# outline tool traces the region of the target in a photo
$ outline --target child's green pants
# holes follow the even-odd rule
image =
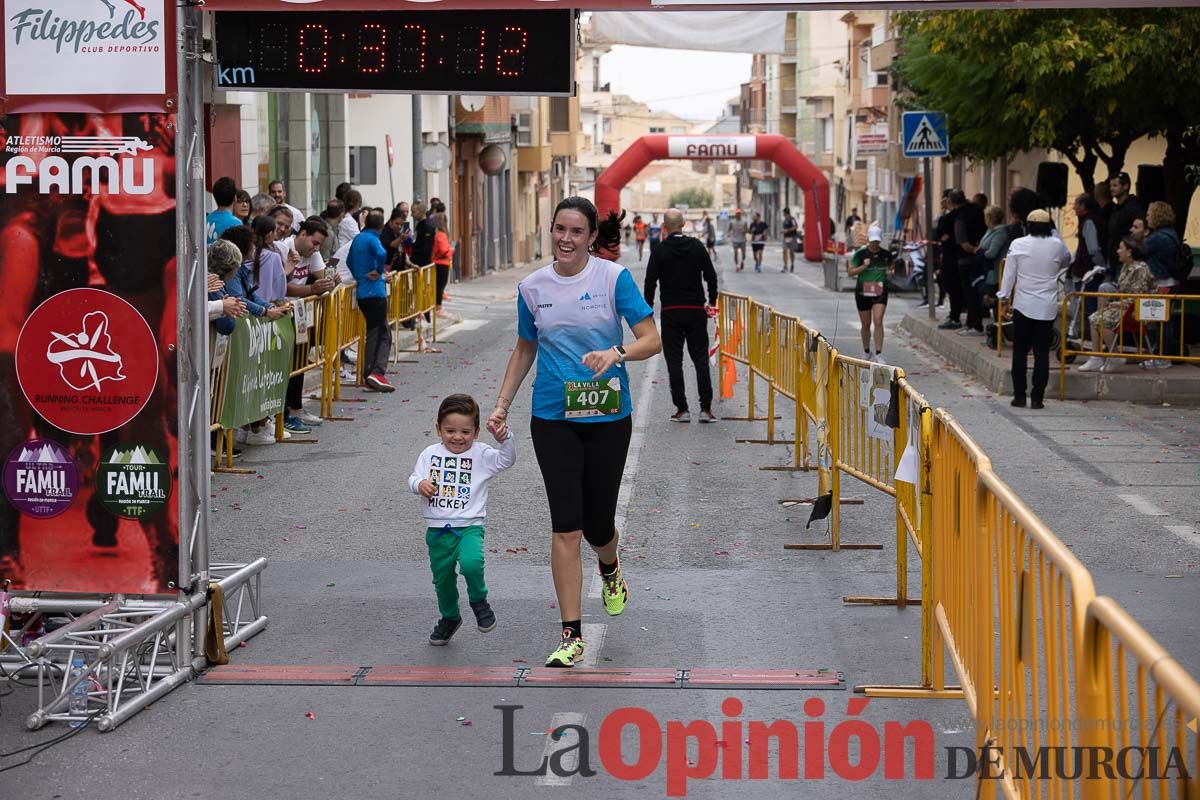
[[[428,528],[426,536],[432,574],[441,616],[448,619],[460,619],[459,594],[457,584],[456,563],[466,581],[469,601],[473,603],[486,599],[488,592],[484,577],[484,530],[482,526],[475,525],[462,528]]]

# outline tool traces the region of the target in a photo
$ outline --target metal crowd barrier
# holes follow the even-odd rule
[[[752,384],[756,375],[768,382],[768,440],[738,440],[772,443],[775,394],[795,402],[797,464],[809,465],[808,431],[815,432],[818,501],[830,502],[830,544],[786,544],[785,549],[844,549],[873,545],[847,545],[840,542],[840,477],[843,472],[894,499],[896,510],[896,598],[844,598],[874,604],[921,603],[921,673],[919,685],[859,686],[855,690],[881,698],[963,698],[975,721],[977,753],[986,747],[999,780],[978,780],[978,796],[1017,798],[1200,798],[1200,730],[1200,685],[1111,599],[1097,598],[1091,573],[993,471],[990,459],[948,412],[932,408],[897,368],[889,396],[889,436],[871,435],[870,428],[881,424],[874,412],[873,364],[839,354],[822,336],[791,317],[772,312],[748,298],[721,293],[719,325],[722,357],[747,365],[751,384],[747,419],[756,419]],[[1182,768],[1158,781],[1101,774],[1098,780],[1080,780],[1029,761],[1062,753],[1073,762],[1082,749],[1084,759],[1139,748],[1157,747],[1163,761],[1171,751]],[[907,547],[910,540],[921,554],[921,599],[907,597]],[[1200,296],[1107,296],[1160,301],[1159,315]],[[961,685],[947,686],[944,672],[948,659]],[[1153,357],[1197,361],[1163,352],[1162,335]],[[1064,347],[1064,354],[1095,355]]]
[[[1065,399],[1065,378],[1068,361],[1080,356],[1143,361],[1162,361],[1200,364],[1200,355],[1187,355],[1186,322],[1189,302],[1200,314],[1200,295],[1162,294],[1125,294],[1113,292],[1069,292],[1063,296],[1059,319],[1061,328],[1059,365],[1060,377],[1060,400]],[[1068,308],[1073,298],[1085,307],[1088,299],[1097,299],[1101,309],[1109,303],[1121,303],[1122,311],[1118,324],[1113,330],[1114,337],[1112,349],[1096,349],[1088,335],[1087,315],[1080,313],[1076,317],[1077,328],[1069,328]],[[1072,340],[1080,344],[1072,348]],[[1169,341],[1171,352],[1167,351]]]
[[[978,647],[977,671],[972,674],[977,703],[976,722],[977,744],[994,746],[1003,775],[1001,788],[1007,797],[1063,796],[1071,784],[1058,774],[1045,781],[1015,768],[1022,754],[1038,753],[1041,747],[1070,749],[1087,743],[1074,729],[1090,726],[1079,695],[1086,607],[1096,597],[1092,577],[1084,566],[990,468],[978,473],[976,493],[978,508],[976,584],[967,593],[978,617],[971,625],[971,643]]]
[[[322,337],[333,302],[329,299],[331,292],[321,296],[310,296],[296,299],[291,302],[293,309],[292,319],[295,331],[295,339],[289,380],[304,376],[310,371],[321,369],[324,375],[326,357]],[[288,440],[284,434],[285,410],[276,415],[274,430],[277,442],[284,442],[300,444],[314,444],[319,441],[314,437],[294,437]]]
[[[1086,608],[1080,687],[1085,706],[1084,718],[1091,723],[1087,738],[1089,744],[1119,754],[1131,748],[1158,748],[1160,762],[1166,761],[1172,747],[1178,749],[1180,760],[1190,778],[1176,772],[1173,780],[1155,780],[1157,791],[1151,791],[1149,780],[1136,778],[1137,758],[1130,769],[1117,771],[1110,786],[1085,786],[1084,798],[1110,800],[1131,797],[1200,797],[1200,741],[1195,732],[1200,714],[1200,685],[1139,625],[1109,597],[1097,597]]]

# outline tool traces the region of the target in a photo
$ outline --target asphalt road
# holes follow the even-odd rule
[[[861,782],[839,776],[827,756],[824,778],[780,785],[773,747],[770,780],[735,779],[729,743],[746,742],[751,721],[824,722],[824,735],[802,742],[801,763],[850,716],[850,691],[573,688],[225,686],[201,684],[180,689],[109,735],[87,731],[0,778],[5,798],[111,797],[418,798],[446,792],[512,799],[571,791],[575,797],[661,797],[700,752],[671,750],[672,738],[647,734],[639,750],[650,772],[643,780],[621,780],[602,755],[603,723],[617,708],[644,708],[665,732],[668,720],[705,720],[721,732],[723,768],[686,784],[689,798],[776,797],[795,791],[822,798],[966,798],[975,795],[972,780],[946,780],[948,746],[971,747],[974,727],[961,700],[873,700],[854,715],[879,733],[888,721],[927,721],[936,739],[934,779],[914,780],[911,752],[903,783],[885,779],[882,766]],[[463,318],[441,352],[394,366],[396,393],[338,406],[353,422],[326,422],[316,444],[247,449],[258,477],[214,476],[212,553],[219,560],[271,559],[263,586],[270,628],[233,655],[237,665],[450,665],[512,669],[539,665],[556,641],[558,616],[550,579],[548,507],[527,431],[528,383],[513,406],[519,463],[492,483],[487,532],[488,581],[499,626],[487,635],[466,624],[445,649],[425,644],[437,616],[417,503],[405,486],[415,458],[432,439],[437,402],[449,392],[471,391],[488,409],[516,335],[515,271],[451,287],[448,307]],[[804,530],[807,509],[778,501],[815,495],[816,473],[762,472],[758,466],[788,463],[791,448],[736,444],[734,439],[765,434],[763,423],[672,424],[665,366],[660,359],[631,366],[636,427],[623,498],[623,564],[632,592],[627,613],[609,619],[594,596],[584,603],[591,663],[614,668],[820,669],[843,673],[845,684],[916,682],[919,676],[920,608],[844,607],[844,594],[886,595],[895,589],[891,551],[784,552],[783,543],[824,541],[824,522]],[[903,308],[916,301],[892,298],[884,358],[904,368],[931,403],[949,408],[991,456],[997,471],[1093,572],[1099,592],[1113,596],[1191,671],[1200,675],[1200,650],[1193,637],[1200,557],[1200,410],[1051,401],[1043,412],[1014,409],[896,332]],[[722,272],[723,287],[762,298],[815,324],[849,353],[859,351],[853,297],[824,292],[815,264],[781,275],[773,247],[764,274]],[[590,777],[504,775],[504,705],[513,705],[512,766],[528,772],[545,756],[578,743],[577,732],[555,742],[546,729],[572,723],[587,730]],[[843,508],[843,541],[893,541],[895,512],[883,496],[847,478],[844,492],[866,502]],[[33,699],[22,691],[3,700],[0,749],[6,752],[59,733],[26,734],[20,724]],[[621,739],[626,764],[638,759],[638,737],[627,727]],[[744,382],[718,413],[744,412]],[[910,586],[920,587],[916,555],[909,562]],[[741,701],[741,712],[721,704],[730,696]],[[657,762],[650,741],[665,743]]]

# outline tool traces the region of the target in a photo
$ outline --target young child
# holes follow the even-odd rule
[[[513,465],[516,459],[514,438],[507,425],[502,424],[491,431],[500,445],[499,449],[476,441],[480,427],[480,410],[475,400],[467,394],[453,394],[443,400],[437,413],[437,430],[441,441],[426,448],[420,455],[409,481],[409,490],[425,499],[426,539],[441,617],[429,638],[430,645],[445,646],[462,623],[455,565],[467,582],[469,600],[479,631],[487,633],[496,626],[495,616],[487,601],[487,589],[484,579],[484,520],[486,513],[487,485],[490,478]]]

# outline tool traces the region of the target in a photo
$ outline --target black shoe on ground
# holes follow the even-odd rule
[[[429,644],[436,646],[445,646],[462,624],[462,617],[452,620],[444,618],[440,618],[429,638]]]
[[[477,626],[479,631],[485,633],[492,631],[496,625],[496,618],[494,613],[486,599],[475,603],[471,603],[470,605],[475,615]]]
[[[947,319],[947,320],[937,326],[939,329],[948,330],[953,330],[961,328],[961,324],[958,322],[951,319]]]
[[[1014,397],[1010,403],[1010,405],[1014,407],[1023,408],[1026,406],[1026,402],[1024,398],[1020,398]]]
[[[686,424],[690,423],[691,418],[690,416],[690,412],[686,410],[679,410],[668,418],[674,422]]]
[[[698,421],[703,424],[710,424],[715,423],[718,421],[714,414],[709,409],[704,409],[699,412]]]
[[[1030,408],[1036,410],[1044,409],[1044,405],[1043,401],[1039,400],[1032,400],[1030,403]]]

